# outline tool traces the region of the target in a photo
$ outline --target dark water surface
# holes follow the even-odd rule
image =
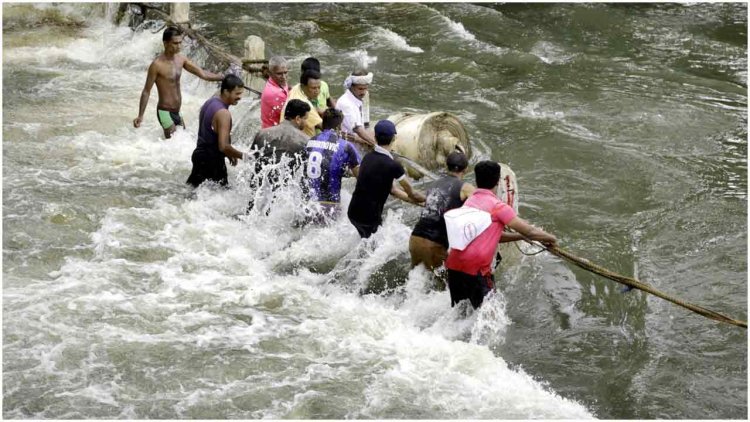
[[[3,418],[252,418],[747,419],[747,330],[715,322],[642,292],[619,293],[620,286],[544,254],[503,262],[497,295],[477,313],[450,308],[448,293],[432,291],[427,273],[408,269],[407,239],[419,211],[396,205],[373,241],[361,243],[345,219],[328,228],[302,230],[288,227],[298,203],[284,196],[270,214],[236,218],[247,202],[247,167],[230,168],[233,191],[199,190],[193,200],[183,183],[189,173],[200,105],[216,90],[214,85],[183,75],[183,112],[189,129],[164,142],[154,117],[155,89],[141,129],[131,128],[148,63],[161,51],[161,34],[114,26],[92,5],[3,5]],[[334,96],[341,95],[344,76],[362,61],[376,74],[371,88],[373,121],[399,111],[449,111],[459,116],[470,133],[476,160],[490,158],[508,163],[519,178],[522,217],[557,235],[564,249],[681,298],[747,320],[747,5],[739,3],[693,4],[443,4],[382,3],[258,4],[192,4],[191,19],[209,37],[240,56],[246,36],[262,36],[270,53],[289,57],[294,83],[303,58],[316,55]],[[258,127],[258,100],[249,96],[233,110],[236,143],[242,150]],[[187,45],[185,51],[199,63],[206,63],[202,52]],[[373,283],[398,287],[362,295]]]

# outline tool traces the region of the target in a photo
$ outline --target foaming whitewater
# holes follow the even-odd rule
[[[76,215],[87,218],[83,236],[63,246],[58,266],[32,279],[14,282],[4,288],[4,416],[10,418],[474,418],[592,418],[584,407],[553,392],[547,386],[493,353],[510,323],[501,292],[492,295],[477,312],[464,304],[451,309],[448,291],[434,290],[432,276],[421,267],[409,269],[407,244],[412,227],[404,221],[415,211],[398,205],[387,210],[382,228],[370,239],[362,241],[344,215],[326,226],[305,226],[299,223],[314,204],[304,202],[299,175],[289,175],[285,161],[255,174],[252,161],[229,168],[231,190],[205,184],[194,191],[183,184],[191,169],[190,156],[195,145],[199,106],[216,91],[216,85],[183,75],[183,114],[188,126],[166,141],[154,117],[155,89],[141,129],[131,128],[147,66],[161,47],[160,33],[134,32],[96,20],[76,38],[31,54],[32,47],[4,50],[5,61],[39,69],[57,69],[59,75],[39,89],[49,100],[48,118],[64,117],[63,128],[49,129],[51,121],[32,122],[18,127],[39,139],[42,148],[60,152],[41,161],[39,181],[61,192],[60,204],[87,204]],[[258,118],[257,98],[247,98],[231,110],[239,134],[254,133]],[[249,184],[268,179],[270,171],[278,171],[286,182],[274,192],[251,190]],[[345,181],[342,208],[348,206],[354,181]],[[249,135],[232,140],[242,150],[248,150]],[[245,212],[252,196],[256,206]],[[58,172],[47,180],[46,171]]]
[[[471,31],[466,30],[464,26],[460,22],[456,22],[445,16],[441,14],[439,16],[446,25],[449,30],[460,38],[470,41],[475,41],[476,39],[475,35],[470,32]]]
[[[405,51],[413,53],[423,53],[424,51],[422,48],[409,45],[406,39],[402,36],[388,29],[380,27],[377,27],[372,29],[373,38],[370,45],[379,45],[386,44],[397,50]]]

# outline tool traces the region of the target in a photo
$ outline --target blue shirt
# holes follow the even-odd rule
[[[305,175],[308,181],[311,199],[322,202],[338,203],[340,199],[341,180],[347,167],[352,169],[358,166],[361,160],[355,147],[349,142],[338,137],[334,130],[330,129],[322,132],[308,141],[306,146],[307,156],[307,162]]]

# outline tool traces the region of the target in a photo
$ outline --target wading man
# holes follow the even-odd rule
[[[263,129],[277,125],[281,122],[281,116],[283,108],[288,98],[289,92],[289,88],[287,84],[288,72],[288,63],[283,57],[275,56],[269,59],[269,68],[270,76],[261,94],[261,107],[260,111],[261,123],[261,129]]]
[[[206,71],[197,66],[186,57],[179,54],[183,37],[178,28],[168,27],[163,34],[164,52],[153,61],[148,69],[146,82],[142,91],[139,104],[139,113],[133,122],[134,127],[140,127],[153,85],[156,84],[158,94],[157,117],[167,139],[175,132],[177,124],[185,127],[184,121],[180,113],[181,103],[181,96],[180,79],[183,68],[202,79],[209,81],[221,81],[224,76]]]
[[[314,70],[305,70],[300,77],[300,83],[294,86],[289,93],[289,101],[296,99],[303,101],[309,105],[310,109],[304,123],[303,131],[308,138],[315,136],[317,129],[321,129],[322,119],[317,108],[313,105],[312,101],[316,101],[320,93],[321,81],[321,76],[319,72]],[[285,120],[285,113],[282,113],[282,121]]]
[[[311,100],[313,106],[317,108],[320,115],[322,115],[326,108],[335,108],[335,98],[331,97],[328,84],[324,80],[320,79],[320,91],[317,99]],[[301,64],[301,75],[307,70],[314,70],[322,74],[319,60],[314,57],[307,57]]]
[[[449,244],[445,224],[444,213],[451,209],[461,207],[466,199],[476,190],[474,186],[462,180],[468,166],[468,159],[463,153],[456,151],[449,154],[446,159],[448,175],[436,181],[428,191],[426,196],[425,205],[415,226],[409,241],[409,250],[411,257],[412,267],[422,264],[430,271],[441,266],[446,257]]]
[[[255,173],[260,174],[264,167],[277,164],[285,157],[289,158],[289,171],[293,176],[297,169],[299,164],[303,162],[306,144],[309,139],[302,130],[308,115],[311,109],[309,104],[299,99],[292,99],[286,105],[284,111],[285,118],[280,124],[260,130],[253,139],[253,145],[254,153],[257,158],[255,164]],[[282,179],[284,168],[274,168],[268,175],[268,181],[271,185],[271,190],[274,191],[287,182],[287,178]],[[263,184],[254,178],[251,182],[251,188],[256,189],[262,188]],[[247,210],[251,211],[254,206],[254,196],[249,202]]]
[[[231,146],[232,115],[229,111],[229,106],[238,104],[244,92],[244,83],[238,76],[229,74],[222,81],[220,95],[212,97],[203,104],[199,114],[199,127],[197,145],[191,157],[193,168],[187,182],[196,188],[207,179],[223,186],[227,186],[227,170],[224,159],[228,158],[232,166],[236,165],[238,159],[244,159],[246,155]]]
[[[362,238],[368,238],[377,231],[382,222],[382,212],[389,193],[406,202],[419,203],[424,202],[425,198],[423,194],[413,190],[406,177],[405,171],[402,165],[393,159],[390,149],[396,134],[395,124],[388,120],[381,120],[375,126],[374,132],[378,145],[362,159],[356,185],[348,210],[348,216],[350,221],[355,227]],[[393,181],[398,181],[402,189],[396,187]]]
[[[323,130],[319,135],[308,141],[306,147],[307,155],[306,170],[305,174],[309,189],[310,199],[319,203],[321,210],[321,214],[314,216],[311,220],[316,223],[322,223],[337,218],[340,212],[339,206],[342,178],[348,168],[356,178],[358,174],[360,160],[359,153],[353,144],[341,138],[338,133],[343,117],[342,113],[338,110],[330,108],[323,113]]]
[[[496,253],[498,243],[522,240],[522,235],[532,240],[539,241],[546,245],[554,245],[557,241],[556,237],[531,225],[516,215],[515,210],[497,198],[496,193],[500,178],[501,165],[493,161],[482,161],[474,167],[477,189],[465,202],[464,207],[468,207],[489,213],[490,225],[482,231],[475,231],[476,235],[462,251],[451,246],[445,264],[448,271],[448,283],[451,299],[451,306],[467,298],[475,309],[481,305],[485,296],[494,289],[494,277],[491,265]],[[502,233],[506,225],[519,233]]]
[[[373,74],[362,71],[355,71],[353,74],[348,76],[344,83],[345,92],[336,102],[336,109],[342,111],[344,118],[342,125],[342,129],[347,139],[353,141],[374,147],[377,143],[372,132],[368,131],[365,124],[364,100],[373,78]]]

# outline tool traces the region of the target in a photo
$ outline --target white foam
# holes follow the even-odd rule
[[[565,52],[563,48],[548,41],[538,41],[531,49],[530,53],[536,56],[545,63],[550,64],[563,64],[568,62],[573,59],[576,55]]]
[[[463,24],[454,21],[447,17],[443,15],[439,15],[440,17],[445,23],[447,27],[450,31],[464,40],[475,41],[476,39],[475,35],[470,32],[471,31],[466,30]]]
[[[414,53],[423,53],[424,51],[422,48],[410,46],[404,37],[386,28],[377,27],[372,30],[375,43],[384,42],[388,44],[389,46],[398,50],[411,52]]]
[[[159,34],[131,33],[101,25],[60,50],[51,49],[47,58],[33,57],[22,48],[6,51],[13,62],[60,69],[60,78],[44,87],[55,98],[69,99],[88,90],[85,83],[105,84],[92,64],[110,68],[113,88],[104,102],[93,92],[80,106],[79,113],[125,115],[127,120],[84,129],[74,120],[67,122],[79,130],[73,135],[59,135],[43,141],[67,152],[60,160],[62,177],[89,181],[104,191],[127,188],[133,203],[110,205],[97,216],[98,226],[85,247],[91,253],[69,258],[49,278],[3,291],[14,302],[4,316],[16,322],[4,335],[34,332],[38,343],[32,350],[4,349],[6,359],[19,360],[21,353],[29,353],[32,363],[23,376],[45,381],[51,374],[75,386],[56,395],[72,408],[82,399],[120,408],[120,415],[141,417],[118,384],[104,381],[108,375],[124,378],[122,371],[144,372],[156,394],[135,398],[147,402],[155,397],[177,397],[165,412],[183,418],[192,408],[228,401],[255,389],[290,388],[294,394],[278,397],[267,407],[244,413],[256,417],[282,418],[317,397],[337,394],[330,385],[365,386],[353,393],[348,418],[378,418],[404,414],[451,418],[591,418],[584,406],[561,398],[521,370],[512,369],[489,348],[503,341],[509,322],[502,295],[494,295],[477,313],[464,303],[451,309],[449,292],[431,290],[432,280],[422,267],[407,272],[409,227],[405,222],[414,208],[387,209],[382,227],[369,239],[362,241],[344,215],[328,227],[295,228],[290,222],[303,214],[299,180],[288,176],[289,186],[278,190],[276,201],[258,205],[247,217],[243,214],[252,191],[248,187],[251,162],[230,167],[231,190],[201,186],[190,200],[185,198],[190,189],[182,185],[191,168],[190,155],[195,145],[198,109],[216,88],[195,78],[183,80],[183,112],[189,128],[164,141],[155,118],[147,118],[138,130],[130,125],[148,64],[160,46]],[[214,353],[225,362],[195,380],[172,380],[204,353]],[[113,366],[111,356],[156,346],[166,357],[142,363],[142,355]],[[256,101],[232,108],[236,128],[244,120],[257,125]],[[249,369],[273,357],[290,362],[282,375],[269,369]],[[400,48],[420,53],[395,32],[382,35]],[[130,390],[144,391],[143,380],[118,381]],[[358,49],[349,55],[370,64],[378,59]],[[342,196],[342,208],[346,210],[353,185],[349,179]],[[236,379],[228,372],[239,365],[249,372],[246,378]],[[385,279],[398,283],[393,290],[374,285]],[[89,356],[78,361],[67,358],[67,354]],[[147,112],[153,113],[155,92]],[[248,139],[236,139],[236,145],[246,144]],[[156,379],[172,381],[152,386]],[[105,376],[93,369],[107,368]],[[393,412],[403,405],[407,413]]]

